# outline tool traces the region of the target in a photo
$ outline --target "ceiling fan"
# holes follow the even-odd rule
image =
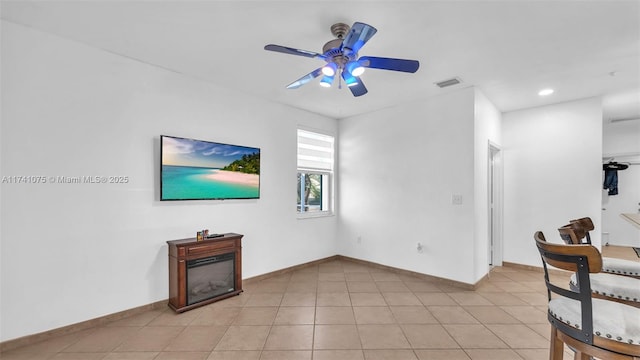
[[[364,23],[356,22],[351,27],[343,23],[337,23],[331,26],[331,32],[337,38],[326,43],[321,53],[271,44],[264,46],[265,50],[312,58],[318,58],[324,60],[327,64],[300,78],[286,87],[290,89],[296,89],[323,74],[320,85],[324,87],[330,87],[337,76],[340,88],[342,79],[354,96],[361,96],[367,93],[367,89],[359,76],[368,68],[414,73],[419,69],[419,61],[412,60],[378,57],[358,56],[358,52],[378,30],[372,26]]]

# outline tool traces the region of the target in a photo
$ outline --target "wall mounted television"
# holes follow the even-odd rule
[[[256,199],[260,197],[260,149],[256,148],[192,139],[171,136],[161,135],[160,201],[186,200]]]

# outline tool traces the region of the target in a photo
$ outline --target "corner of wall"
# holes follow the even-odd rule
[[[485,94],[478,88],[474,86],[474,241],[475,281],[482,278],[490,271],[491,253],[489,248],[491,243],[489,226],[491,226],[489,213],[490,205],[490,195],[489,186],[493,186],[489,180],[489,144],[501,144],[501,132],[502,114]]]

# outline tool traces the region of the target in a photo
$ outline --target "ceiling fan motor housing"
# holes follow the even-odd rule
[[[325,55],[327,62],[332,62],[336,64],[338,68],[343,68],[346,63],[357,58],[357,54],[355,53],[351,54],[351,56],[346,55],[342,49],[341,49],[344,37],[351,29],[349,25],[342,23],[336,23],[331,26],[331,32],[336,38],[326,43],[323,47],[323,55]]]
[[[327,58],[325,58],[327,62],[333,62],[340,68],[350,60],[345,57],[341,49],[342,39],[335,39],[326,43],[323,48],[323,54]]]

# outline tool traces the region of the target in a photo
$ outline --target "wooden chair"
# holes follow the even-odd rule
[[[561,238],[568,244],[578,244],[585,243],[581,240],[586,239],[586,244],[591,244],[591,241],[589,231],[594,230],[594,226],[592,220],[588,217],[577,219],[578,220],[571,220],[570,224],[564,226],[559,229],[568,228],[573,229],[574,234],[561,231]],[[633,277],[640,279],[640,262],[614,258],[603,257],[603,271],[608,273]]]
[[[640,309],[616,302],[591,297],[590,274],[600,272],[602,263],[599,251],[591,245],[567,245],[547,243],[542,232],[538,231],[533,237],[542,259],[548,296],[548,319],[551,324],[550,360],[563,360],[563,343],[575,350],[575,360],[588,360],[591,356],[606,360],[640,360]],[[552,283],[548,271],[549,265],[557,268],[574,272],[579,282],[579,289],[570,289]]]
[[[591,244],[591,240],[589,232],[595,229],[595,227],[590,217],[583,217],[583,218],[571,220],[570,223],[573,224],[577,224],[584,229],[585,233],[586,241],[587,244]]]
[[[631,277],[617,275],[613,273],[600,272],[591,275],[590,279],[592,294],[595,297],[616,301],[640,308],[640,279]],[[560,236],[568,245],[579,244],[578,239],[584,235],[584,231],[576,224],[571,224],[558,229]],[[577,288],[579,284],[576,274],[572,274],[570,284],[573,288]],[[601,258],[603,264],[606,258]]]
[[[561,239],[568,245],[575,244],[586,244],[591,245],[590,238],[588,242],[582,242],[582,239],[586,237],[586,231],[580,224],[575,222],[570,223],[565,225],[557,229],[559,230]]]

